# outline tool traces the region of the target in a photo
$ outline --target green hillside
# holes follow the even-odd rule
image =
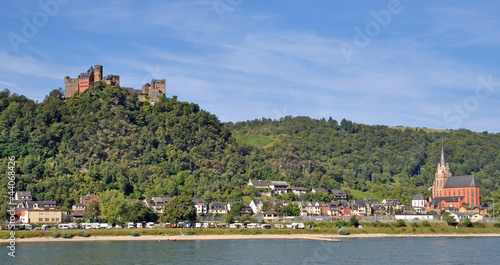
[[[355,199],[370,196],[377,198],[396,198],[406,201],[417,193],[429,195],[427,188],[432,185],[443,138],[447,158],[454,175],[475,174],[481,187],[483,202],[498,196],[500,187],[500,134],[476,133],[466,130],[430,131],[405,128],[396,130],[386,126],[371,126],[353,123],[344,119],[340,123],[333,119],[316,120],[306,117],[286,117],[279,120],[266,119],[223,124],[217,118],[195,104],[164,98],[153,106],[139,101],[133,92],[107,87],[101,83],[76,97],[65,99],[61,91],[53,90],[43,102],[38,103],[6,90],[0,93],[0,152],[2,156],[0,170],[7,173],[7,156],[17,157],[16,190],[30,190],[37,200],[56,200],[59,206],[68,209],[84,194],[116,190],[128,198],[145,198],[182,195],[226,202],[257,197],[255,190],[243,188],[249,179],[284,180],[292,186],[317,187],[332,189],[346,188]],[[7,174],[1,174],[0,200],[6,200],[7,191]],[[287,194],[286,199],[298,199]]]

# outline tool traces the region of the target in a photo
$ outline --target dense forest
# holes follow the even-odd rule
[[[344,119],[339,122],[332,118],[317,120],[306,117],[285,117],[279,120],[264,119],[235,123],[221,123],[216,116],[205,111],[195,104],[164,97],[154,105],[138,101],[135,93],[98,84],[79,95],[65,100],[62,90],[54,90],[40,103],[5,90],[0,93],[0,134],[1,172],[7,172],[7,156],[15,156],[17,160],[16,189],[31,191],[36,200],[55,200],[61,208],[69,209],[84,194],[115,190],[129,198],[150,198],[154,196],[170,196],[185,195],[212,201],[240,201],[243,196],[255,197],[255,190],[244,186],[249,179],[286,180],[293,186],[332,188],[344,188],[354,198],[370,194],[379,197],[394,197],[406,202],[417,193],[429,194],[428,188],[432,183],[442,144],[454,175],[475,174],[480,184],[483,202],[499,196],[500,187],[500,134],[476,133],[467,130],[441,131],[361,125]],[[1,174],[0,197],[5,200],[7,193],[7,174]]]

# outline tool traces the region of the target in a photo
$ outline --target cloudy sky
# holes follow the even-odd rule
[[[167,82],[167,96],[177,95],[180,100],[198,103],[204,109],[218,116],[220,120],[234,122],[265,117],[275,119],[288,115],[348,119],[358,123],[453,129],[465,128],[476,131],[500,132],[500,3],[463,1],[413,1],[409,0],[367,1],[226,0],[108,1],[41,0],[35,1],[3,1],[0,5],[0,87],[41,102],[52,89],[64,88],[64,75],[75,77],[97,63],[103,66],[104,74],[119,74],[122,86],[138,88],[153,78],[165,78]]]

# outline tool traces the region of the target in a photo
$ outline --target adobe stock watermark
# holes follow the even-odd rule
[[[336,254],[331,245],[331,244],[335,242],[321,241],[317,241],[320,245],[314,250],[313,255],[312,257],[308,257],[304,259],[302,263],[303,265],[310,264],[317,264],[319,263],[324,264],[328,264],[335,263],[334,258]]]
[[[366,23],[362,30],[358,27],[354,27],[355,35],[352,42],[344,42],[340,43],[339,47],[348,64],[352,61],[351,57],[355,54],[359,54],[364,49],[368,47],[371,43],[373,38],[377,37],[381,33],[382,29],[387,27],[391,22],[393,16],[401,13],[404,9],[399,0],[389,0],[385,9],[377,11],[373,10],[370,12],[372,19]]]
[[[23,24],[19,32],[12,32],[12,31],[7,34],[7,37],[13,49],[16,53],[19,52],[19,46],[22,44],[28,44],[30,40],[34,38],[38,34],[39,30],[47,25],[50,19],[54,17],[59,13],[60,9],[60,5],[65,5],[71,0],[39,0],[38,3],[40,9],[33,13],[33,15],[26,17],[25,15],[21,19]]]
[[[283,107],[282,111],[278,110],[279,109],[274,109],[272,110],[276,118],[276,120],[280,120],[286,117],[291,115],[287,113],[287,108],[285,107]]]
[[[10,252],[7,254],[12,257],[15,257],[16,248],[15,225],[15,208],[16,203],[14,202],[15,200],[16,187],[15,189],[16,181],[16,174],[15,172],[16,160],[14,156],[10,156],[8,159],[8,165],[7,169],[8,181],[7,186],[9,197],[9,202],[8,204],[9,208],[7,211],[10,215],[8,222],[7,230],[11,231],[10,232],[10,236],[8,242],[9,243],[7,247]]]
[[[238,7],[244,1],[242,0],[214,0],[213,3],[214,8],[218,15],[221,22],[223,22],[225,18],[224,15],[228,12],[233,12],[237,6]]]
[[[146,68],[147,73],[144,77],[142,81],[143,84],[149,83],[152,79],[160,79],[161,77],[161,73],[159,65],[156,65],[155,68],[152,67],[148,65]]]
[[[470,117],[473,112],[477,111],[480,105],[480,102],[486,100],[496,91],[496,87],[500,86],[500,83],[494,83],[492,79],[491,73],[488,77],[478,76],[478,84],[475,89],[473,96],[468,96],[463,100],[454,104],[452,108],[445,111],[443,115],[443,118],[446,123],[451,125],[453,128],[457,128],[461,127],[462,121]]]

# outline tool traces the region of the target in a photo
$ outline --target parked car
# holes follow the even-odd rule
[[[155,227],[153,226],[155,225],[154,222],[148,222],[145,227],[146,228],[150,229]]]
[[[256,229],[260,228],[260,224],[256,223],[250,223],[245,226],[249,229]]]
[[[271,225],[267,224],[262,224],[261,227],[261,229],[271,229],[272,228]]]
[[[56,227],[58,229],[65,230],[69,229],[69,228],[68,224],[57,224]]]
[[[52,226],[48,225],[42,225],[41,230],[53,230],[54,228]]]
[[[136,227],[139,228],[143,228],[143,224],[141,223],[136,223]]]
[[[115,224],[115,228],[118,229],[124,228],[122,226],[117,224],[116,226]]]
[[[135,223],[127,223],[126,226],[127,229],[131,229],[135,227],[134,224]]]

